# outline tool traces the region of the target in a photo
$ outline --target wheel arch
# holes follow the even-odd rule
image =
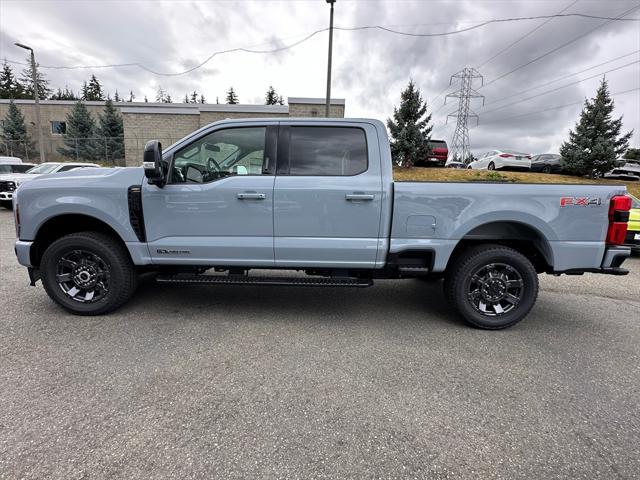
[[[104,221],[88,214],[59,214],[48,219],[40,225],[37,231],[31,248],[30,255],[31,265],[38,267],[45,251],[54,241],[69,234],[85,231],[92,231],[104,233],[116,239],[129,251],[123,238],[114,228]]]
[[[539,273],[553,270],[554,258],[550,241],[542,231],[529,223],[513,220],[497,220],[479,224],[469,229],[461,238],[453,250],[447,262],[447,269],[460,252],[470,247],[485,243],[493,243],[510,247],[518,251],[530,260]]]

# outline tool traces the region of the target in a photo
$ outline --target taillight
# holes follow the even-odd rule
[[[621,245],[624,243],[627,231],[627,223],[629,219],[629,212],[632,203],[630,197],[621,195],[612,197],[610,204],[608,216],[609,220],[609,225],[607,233],[606,242],[609,245]]]
[[[505,153],[503,153],[498,156],[500,157],[505,158],[509,158],[514,156],[511,154]]]

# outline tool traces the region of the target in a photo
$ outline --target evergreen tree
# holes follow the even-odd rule
[[[147,103],[148,103],[148,99],[146,95],[144,97],[144,102]]]
[[[4,60],[0,74],[0,98],[7,99],[11,98],[15,99],[24,98],[25,93],[22,86],[14,75],[13,70],[6,60]]]
[[[185,94],[184,98],[183,99],[183,103],[187,103],[186,104],[190,103],[188,94]]]
[[[399,108],[394,107],[393,119],[387,119],[387,125],[392,139],[391,144],[392,157],[397,164],[404,167],[412,167],[416,161],[426,157],[432,128],[431,124],[431,114],[426,115],[427,107],[413,81],[411,80],[405,90],[401,91],[401,100]]]
[[[114,102],[120,102],[122,100],[118,93],[118,92],[117,88],[114,95]]]
[[[108,99],[106,102],[103,114],[99,115],[99,123],[98,132],[102,142],[100,155],[105,161],[110,162],[115,165],[117,160],[124,158],[124,133],[123,120],[112,100]]]
[[[624,159],[633,160],[640,160],[640,148],[629,148],[625,153],[623,157]]]
[[[57,148],[60,154],[73,159],[92,160],[100,157],[100,153],[101,142],[96,139],[96,126],[95,121],[86,107],[85,102],[78,100],[66,119],[66,133],[63,138],[65,147]]]
[[[612,113],[614,109],[614,102],[609,95],[608,86],[604,77],[594,98],[585,100],[585,104],[574,130],[570,130],[568,140],[563,143],[560,149],[560,153],[563,158],[563,168],[569,173],[582,176],[586,175],[597,176],[605,173],[614,167],[616,158],[627,150],[633,131],[621,135],[622,123],[622,116],[616,120],[612,119]]]
[[[101,101],[105,100],[104,94],[102,86],[98,80],[95,75],[91,75],[89,82],[84,82],[82,96],[82,100],[89,101]]]
[[[268,105],[274,105],[278,104],[282,105],[283,101],[282,97],[278,95],[273,87],[274,86],[269,86],[265,96],[265,104]]]
[[[134,101],[135,97],[134,93],[131,91],[130,90],[130,94],[128,102],[130,102],[130,103]]]
[[[216,104],[219,104],[219,98],[220,97],[216,96]]]
[[[50,98],[52,100],[75,100],[77,99],[75,95],[66,85],[64,91],[59,88],[57,90]]]
[[[23,87],[25,93],[24,98],[28,98],[32,99],[34,95],[33,77],[30,57],[27,58],[27,67],[23,69],[20,81]],[[37,68],[40,65],[36,63],[36,70],[37,72],[36,79],[38,91],[38,98],[41,100],[47,99],[51,95],[52,91],[49,86],[49,82],[41,71],[42,70]]]
[[[159,103],[165,103],[166,97],[166,91],[160,86],[159,85],[157,91],[155,101]]]
[[[238,98],[236,93],[233,87],[230,87],[227,93],[226,98],[226,103],[229,104],[238,104]]]
[[[0,138],[3,140],[0,146],[0,151],[6,155],[19,157],[27,160],[35,155],[35,150],[34,145],[27,131],[24,116],[15,104],[12,98],[11,99],[1,132]]]
[[[200,94],[199,103],[201,104],[205,104],[206,102],[206,100],[203,94]]]
[[[194,90],[191,95],[190,98],[190,103],[197,103],[197,91]]]

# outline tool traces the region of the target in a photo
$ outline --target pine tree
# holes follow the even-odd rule
[[[206,102],[206,100],[203,94],[200,94],[199,103],[201,104],[205,104]]]
[[[585,100],[584,106],[574,130],[570,130],[568,140],[563,143],[560,149],[560,153],[563,159],[563,168],[569,173],[582,176],[586,175],[597,176],[605,173],[614,167],[616,158],[627,150],[633,131],[621,135],[622,123],[622,116],[617,119],[612,119],[612,113],[614,109],[614,102],[609,95],[607,80],[603,78],[594,98]]]
[[[63,138],[65,147],[58,148],[58,152],[62,155],[73,159],[92,160],[100,157],[100,151],[101,143],[96,137],[96,126],[95,121],[86,107],[85,103],[79,100],[67,116],[66,121],[66,133]]]
[[[98,132],[102,142],[100,155],[106,161],[115,165],[118,160],[124,158],[124,133],[123,120],[121,116],[118,112],[112,100],[108,99],[106,102],[103,114],[99,115],[99,123]]]
[[[167,94],[164,100],[164,103],[173,103],[171,96],[172,95]]]
[[[28,98],[32,99],[34,95],[33,77],[30,57],[27,58],[27,67],[23,69],[20,81],[23,87],[25,93],[24,98]],[[38,67],[40,64],[36,63],[36,69],[37,73],[36,78],[38,93],[38,98],[41,100],[47,99],[51,95],[52,91],[49,86],[49,82],[41,71]]]
[[[229,104],[238,104],[238,98],[236,93],[233,87],[230,87],[227,93],[226,98],[226,103]]]
[[[411,80],[405,90],[401,91],[401,100],[399,108],[394,107],[393,119],[387,119],[387,124],[392,140],[391,145],[392,157],[397,164],[404,167],[411,167],[419,160],[425,158],[428,152],[428,144],[432,130],[431,121],[431,114],[426,115],[427,107],[413,81]]]
[[[31,140],[30,136],[27,131],[24,116],[15,104],[12,98],[11,99],[0,135],[2,142],[0,145],[0,152],[10,156],[16,156],[27,160],[35,155],[35,151],[34,144]]]
[[[118,92],[117,88],[114,95],[114,102],[120,102],[122,100],[118,93]]]
[[[148,99],[146,95],[144,97],[144,102],[147,103],[148,103]]]
[[[155,101],[159,103],[165,103],[166,95],[166,91],[160,86],[159,85],[156,94]]]
[[[273,87],[274,86],[269,86],[265,96],[265,104],[268,105],[274,105],[278,104],[282,105],[282,101],[283,103],[282,97],[278,95]]]
[[[629,148],[625,153],[623,157],[624,159],[633,160],[640,160],[640,148]]]
[[[135,97],[134,93],[131,90],[130,92],[129,98],[128,102],[132,103],[134,101]]]
[[[185,94],[184,98],[183,99],[183,103],[187,103],[186,104],[190,103],[188,94]]]
[[[15,76],[11,67],[6,60],[4,60],[0,74],[0,98],[7,99],[11,98],[16,99],[23,98],[24,94],[23,87]]]
[[[95,75],[91,75],[89,82],[85,82],[83,86],[82,99],[86,101],[101,101],[105,100],[104,94],[102,86],[98,80]]]
[[[197,91],[194,90],[191,95],[190,98],[190,103],[197,103]]]
[[[219,104],[219,98],[220,97],[216,96],[216,104]]]

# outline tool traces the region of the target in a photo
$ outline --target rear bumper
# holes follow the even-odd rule
[[[630,257],[631,253],[631,249],[627,246],[616,246],[614,247],[606,247],[603,259],[600,268],[580,268],[572,269],[556,272],[553,274],[581,275],[584,273],[596,273],[614,275],[626,275],[630,272],[626,269],[620,267],[626,259]]]
[[[627,246],[634,252],[640,252],[640,231],[628,231],[625,241],[625,246]],[[636,239],[636,235],[639,237]]]

